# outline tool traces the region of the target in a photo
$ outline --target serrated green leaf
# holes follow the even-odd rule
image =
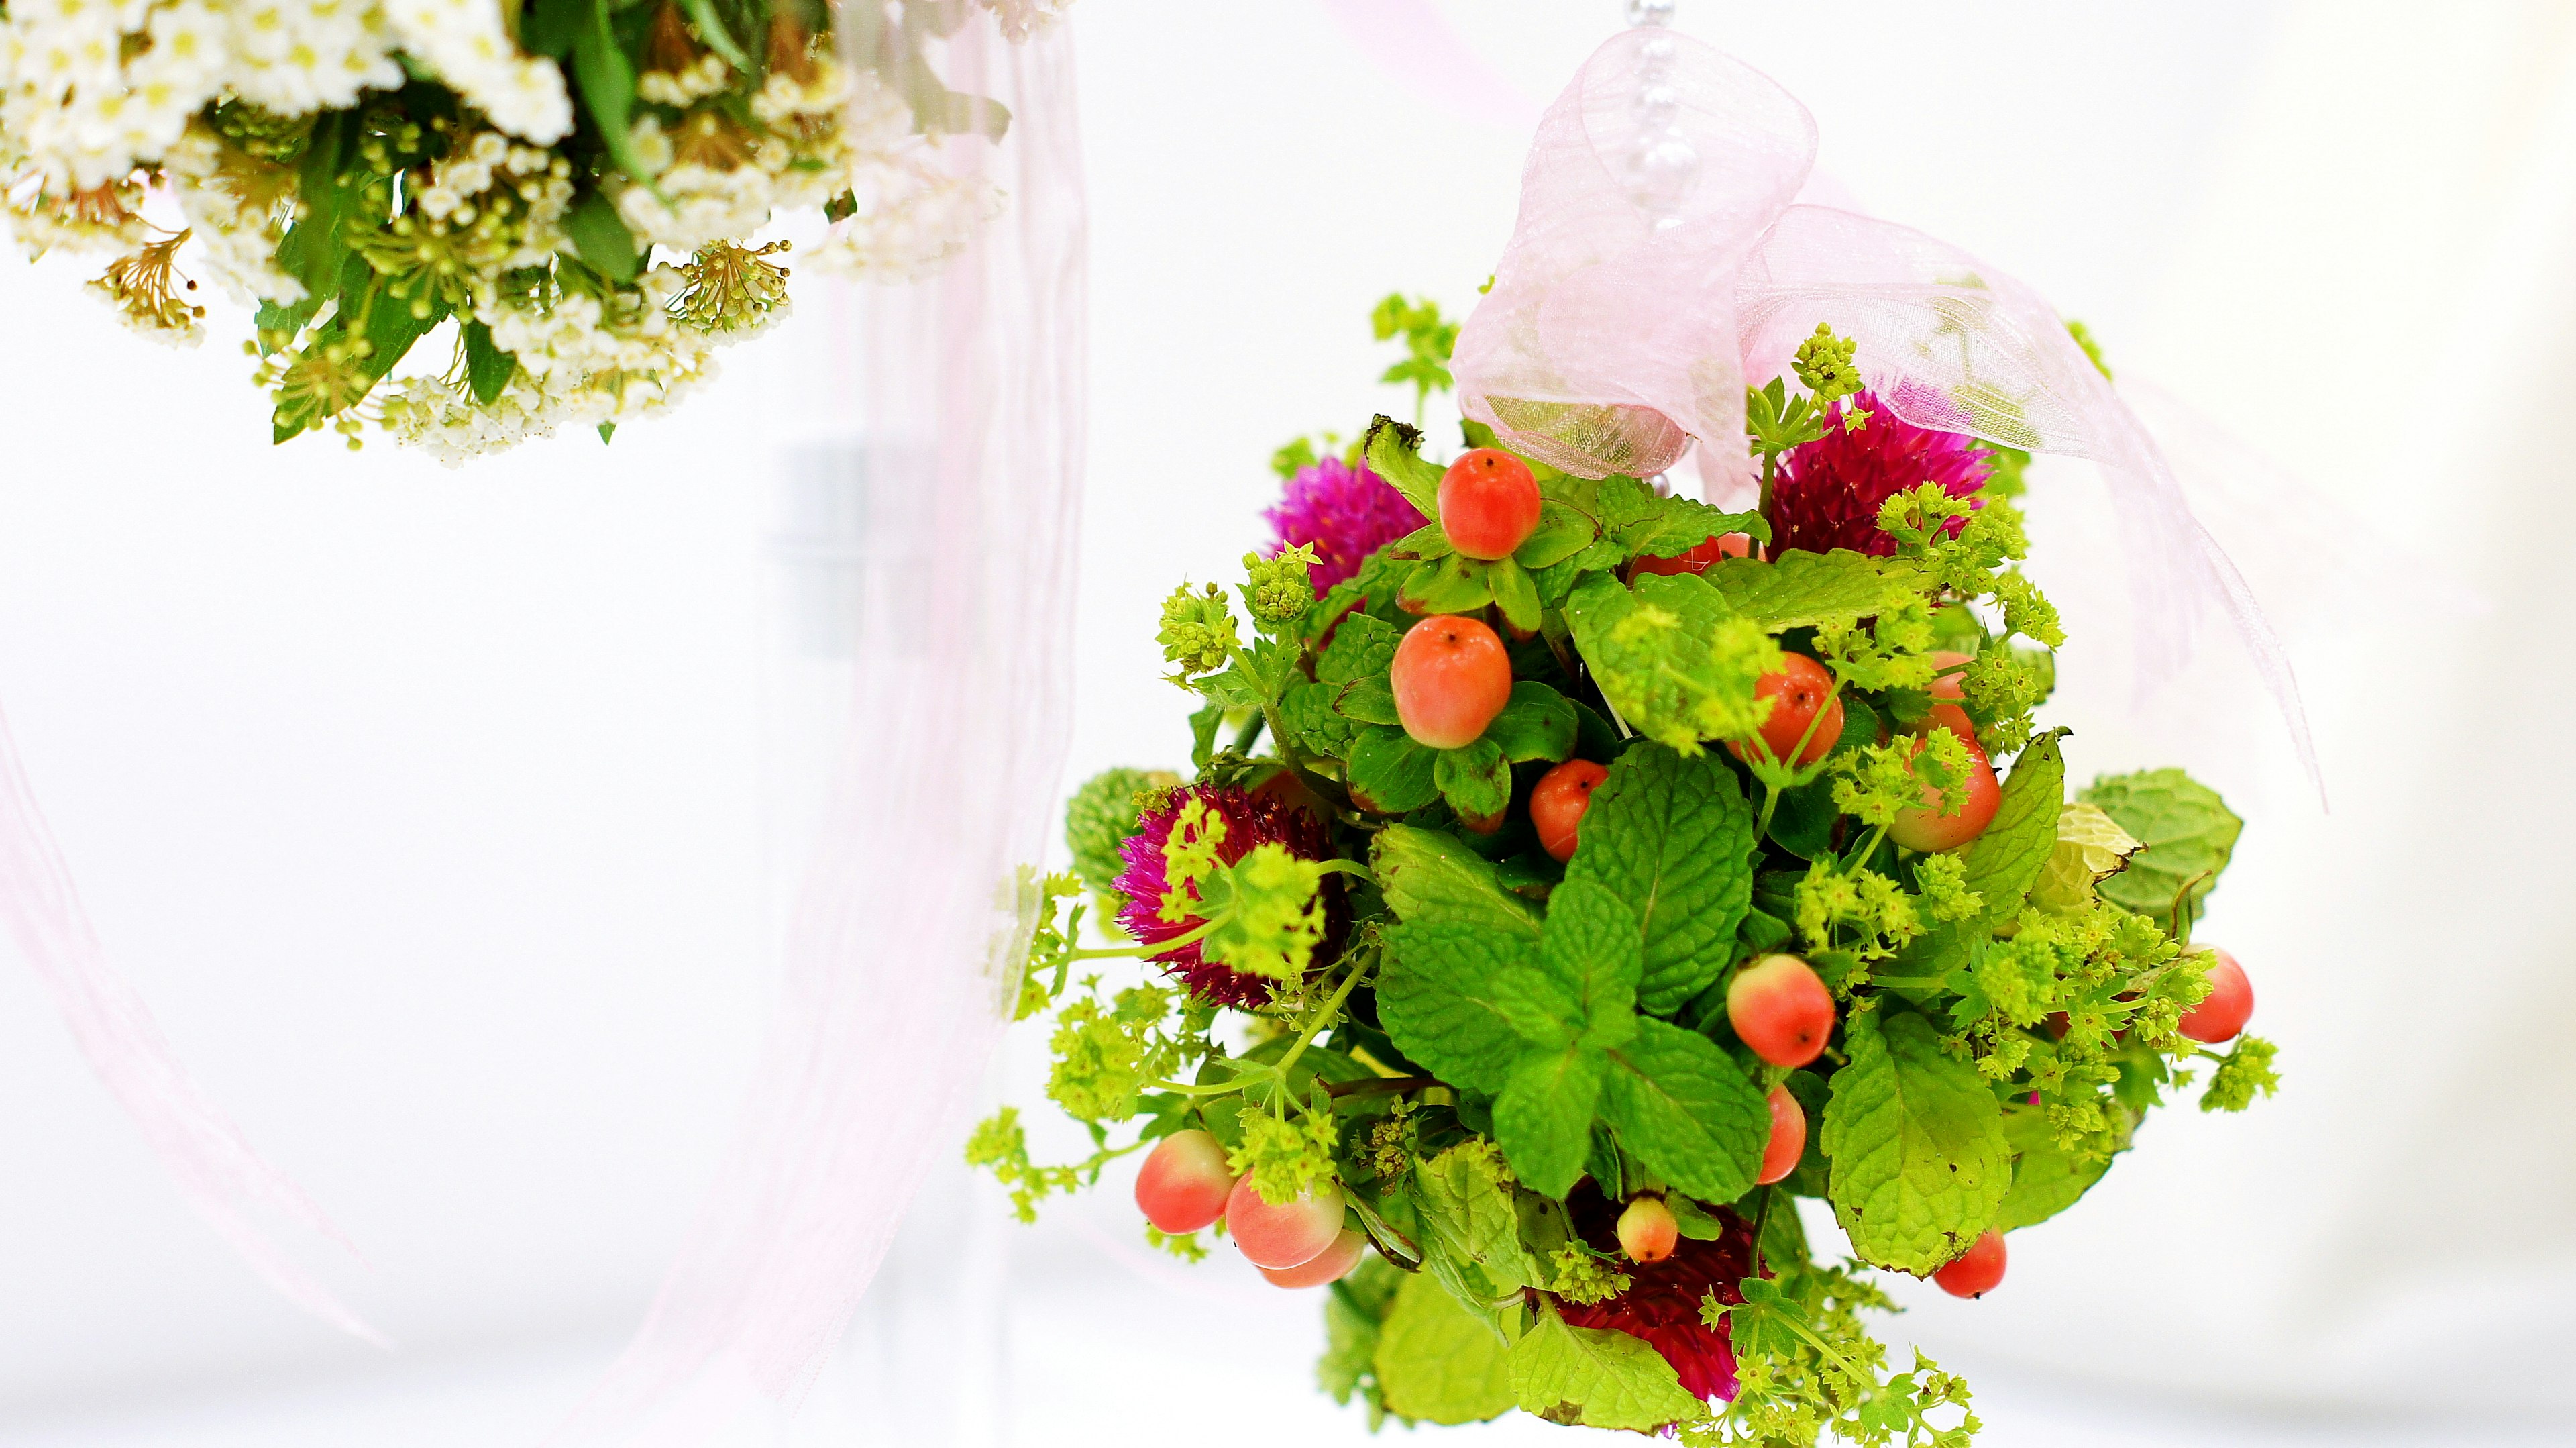
[[[1493,1107],[1494,1137],[1523,1181],[1542,1195],[1561,1199],[1582,1176],[1590,1139],[1590,1131],[1604,1085],[1605,1059],[1598,1047],[1577,1043],[1558,1050],[1526,1053],[1514,1066]]]
[[[1291,684],[1281,700],[1280,722],[1298,745],[1311,753],[1336,759],[1347,759],[1361,727],[1337,711],[1334,705],[1341,687],[1328,684],[1299,682]]]
[[[2097,883],[2120,871],[2143,846],[2098,806],[2078,800],[2065,803],[2058,818],[2056,843],[2028,899],[2042,909],[2061,911],[2077,909],[2094,897]]]
[[[2127,868],[2096,887],[2102,899],[2169,925],[2175,899],[2184,882],[2207,873],[2211,877],[2192,887],[2191,902],[2196,909],[2214,886],[2216,873],[2225,869],[2243,825],[2218,795],[2179,769],[2169,768],[2097,779],[2080,797],[2099,807],[2146,848],[2131,859]]]
[[[1667,1182],[1696,1198],[1716,1202],[1733,1201],[1753,1186],[1770,1133],[1770,1115],[1764,1096],[1725,1052],[1700,1034],[1652,1017],[1638,1018],[1635,1040],[1612,1050],[1604,1110],[1628,1153]]]
[[[1626,588],[1604,574],[1589,578],[1573,591],[1564,609],[1571,634],[1605,699],[1637,733],[1684,753],[1698,753],[1702,739],[1747,737],[1758,728],[1769,707],[1755,695],[1759,677],[1782,667],[1779,646],[1754,623],[1734,617],[1717,591],[1697,575],[1645,575]]]
[[[2001,787],[1996,813],[1986,829],[1965,849],[1963,859],[1966,888],[1983,896],[1983,911],[1970,926],[1989,932],[2014,918],[2055,850],[2057,821],[2065,798],[2061,741],[2067,731],[2060,729],[2042,734],[2021,752]]]
[[[1736,614],[1754,620],[1768,632],[1846,622],[1876,614],[1911,590],[1890,580],[1877,561],[1851,550],[1838,549],[1822,554],[1792,549],[1770,562],[1742,559],[1726,559],[1703,574]]]
[[[1830,1193],[1835,1213],[1863,1261],[1924,1276],[1954,1259],[1992,1224],[2011,1181],[2011,1159],[1994,1094],[1972,1065],[1944,1052],[1933,1025],[1911,1012],[1883,1007],[1855,1012],[1845,1029],[1849,1063],[1834,1074],[1819,1145],[1831,1162]]]
[[[1402,636],[1398,630],[1381,619],[1365,613],[1353,613],[1340,619],[1332,638],[1317,656],[1315,674],[1318,683],[1346,684],[1362,678],[1385,675]]]
[[[1465,747],[1434,752],[1433,780],[1440,794],[1465,821],[1490,821],[1501,815],[1509,803],[1511,791],[1510,767],[1500,747],[1489,738],[1480,738]]]
[[[1433,777],[1437,752],[1420,745],[1400,728],[1367,725],[1356,741],[1349,758],[1346,781],[1355,803],[1379,814],[1402,814],[1429,804],[1439,793]]]
[[[1569,880],[1551,895],[1539,951],[1531,968],[1497,978],[1492,989],[1502,1013],[1533,1046],[1555,1050],[1581,1040],[1603,1047],[1619,1046],[1635,1036],[1637,988],[1643,963],[1634,914],[1614,894],[1595,883]]]
[[[1387,1410],[1406,1419],[1452,1425],[1490,1420],[1515,1408],[1508,1348],[1488,1324],[1469,1311],[1429,1276],[1404,1275],[1390,1312],[1374,1337],[1374,1367]]]
[[[1526,680],[1514,683],[1507,707],[1488,725],[1483,737],[1497,745],[1510,762],[1561,761],[1571,756],[1581,720],[1574,703],[1544,683]]]
[[[1597,531],[1593,520],[1571,506],[1551,500],[1544,503],[1537,527],[1512,555],[1512,561],[1533,572],[1547,568],[1575,555],[1597,539]]]
[[[1734,957],[1736,932],[1750,904],[1753,882],[1754,818],[1733,771],[1711,754],[1687,759],[1666,749],[1642,746],[1619,756],[1587,805],[1578,848],[1567,866],[1567,882],[1596,882],[1626,904],[1639,923],[1644,963],[1640,997],[1644,1010],[1666,1016],[1717,979]]]
[[[2004,1115],[2004,1137],[2015,1153],[2012,1184],[1999,1206],[1995,1228],[2008,1232],[2046,1220],[2068,1208],[2106,1174],[2112,1159],[2077,1161],[2058,1148],[2055,1131],[2040,1108],[2022,1107]]]
[[[1503,1291],[1544,1285],[1550,1274],[1524,1248],[1510,1170],[1492,1142],[1471,1139],[1416,1163],[1411,1181],[1423,1230],[1430,1243],[1453,1258],[1477,1264],[1484,1279]],[[1488,1326],[1485,1335],[1496,1336]]]
[[[1653,1346],[1624,1332],[1566,1326],[1552,1306],[1543,1304],[1533,1325],[1512,1348],[1510,1362],[1515,1399],[1522,1410],[1565,1424],[1647,1432],[1669,1423],[1704,1417],[1707,1408],[1680,1385],[1677,1373]]]
[[[1494,867],[1450,835],[1393,823],[1377,833],[1371,852],[1372,871],[1387,904],[1399,920],[1409,924],[1435,921],[1465,925],[1534,945],[1541,936],[1540,920],[1527,902],[1504,890],[1496,880]]]

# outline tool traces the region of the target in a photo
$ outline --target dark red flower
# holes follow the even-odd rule
[[[1878,508],[1891,496],[1930,481],[1954,497],[1971,497],[1993,473],[1993,456],[1964,435],[1921,428],[1904,421],[1866,390],[1837,406],[1836,419],[1822,438],[1786,452],[1773,494],[1771,557],[1789,548],[1822,553],[1839,547],[1875,556],[1893,555],[1897,542],[1877,525]],[[1839,420],[1854,405],[1866,410],[1869,418],[1857,432],[1846,431]],[[1954,537],[1965,519],[1956,519],[1946,530]]]
[[[1331,854],[1325,825],[1310,811],[1267,794],[1216,786],[1193,786],[1173,792],[1163,806],[1143,813],[1138,832],[1121,843],[1120,855],[1126,867],[1113,883],[1129,902],[1119,911],[1119,923],[1134,939],[1149,945],[1187,935],[1205,922],[1194,915],[1167,922],[1160,913],[1171,887],[1166,868],[1166,846],[1185,804],[1196,798],[1225,829],[1215,851],[1218,861],[1231,865],[1263,843],[1279,843],[1301,858],[1323,860]],[[1203,959],[1197,942],[1148,957],[1185,982],[1195,996],[1214,1003],[1248,1008],[1267,1002],[1270,980]],[[1337,953],[1349,919],[1337,876],[1327,876],[1322,885],[1326,914],[1325,936],[1314,963],[1321,966]]]
[[[1724,1224],[1723,1234],[1715,1240],[1680,1239],[1672,1256],[1654,1264],[1620,1263],[1631,1279],[1628,1289],[1609,1300],[1589,1305],[1560,1302],[1561,1318],[1571,1326],[1617,1330],[1648,1342],[1674,1367],[1683,1387],[1701,1399],[1731,1402],[1739,1385],[1727,1329],[1707,1327],[1700,1315],[1700,1303],[1713,1292],[1721,1304],[1736,1305],[1743,1301],[1739,1285],[1752,1267],[1753,1227],[1730,1209],[1718,1208],[1715,1214]],[[1586,1187],[1569,1201],[1578,1227],[1595,1248],[1615,1253],[1617,1208]]]

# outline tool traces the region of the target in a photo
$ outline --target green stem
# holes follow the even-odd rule
[[[1269,716],[1266,710],[1249,718],[1231,745],[1232,750],[1237,753],[1248,753],[1259,739],[1268,721]]]
[[[1441,1088],[1447,1084],[1432,1076],[1398,1076],[1330,1083],[1326,1088],[1326,1094],[1335,1099],[1390,1092],[1405,1092]]]
[[[1126,947],[1080,949],[1070,952],[1067,958],[1073,960],[1131,957],[1159,954],[1179,949],[1198,942],[1215,929],[1218,922],[1206,921],[1199,927],[1179,937],[1159,942],[1141,943]]]
[[[1768,827],[1773,818],[1782,789],[1766,780],[1764,784],[1766,795],[1757,823],[1756,836],[1757,841],[1767,836]]]
[[[1239,1078],[1231,1082],[1208,1085],[1193,1085],[1159,1080],[1146,1083],[1148,1088],[1188,1096],[1215,1096],[1239,1093],[1244,1087],[1243,1079]]]
[[[1355,963],[1337,990],[1278,1063],[1276,1068],[1282,1079],[1314,1038],[1338,1013],[1341,1007],[1368,969],[1370,962]]]

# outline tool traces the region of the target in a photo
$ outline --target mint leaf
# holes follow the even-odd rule
[[[1473,613],[1496,599],[1490,569],[1484,562],[1453,554],[1437,561],[1418,564],[1405,577],[1396,599],[1403,610],[1422,616]]]
[[[2007,1232],[2048,1219],[2071,1206],[2109,1170],[2111,1157],[2080,1162],[2058,1147],[2056,1132],[2040,1108],[2020,1107],[2005,1114],[2002,1125],[2005,1138],[2016,1154],[2011,1186],[1999,1206],[1994,1228]]]
[[[1510,1364],[1515,1399],[1522,1409],[1561,1424],[1644,1431],[1706,1415],[1705,1406],[1680,1385],[1677,1373],[1654,1347],[1634,1336],[1613,1330],[1568,1327],[1550,1305],[1542,1305],[1536,1322],[1511,1349]]]
[[[2191,905],[2196,909],[2215,885],[2215,873],[2225,869],[2243,824],[2225,805],[2219,795],[2178,769],[2169,768],[2097,779],[2080,798],[2099,807],[2147,849],[2131,859],[2127,869],[2098,885],[2097,892],[2104,900],[2170,925],[2175,899],[2184,882],[2206,873],[2212,876],[2191,887]]]
[[[1539,525],[1512,555],[1512,560],[1522,568],[1533,571],[1550,567],[1572,556],[1594,542],[1598,534],[1593,521],[1577,510],[1563,503],[1551,500],[1543,503]]]
[[[1495,1144],[1480,1138],[1463,1142],[1415,1164],[1412,1181],[1423,1229],[1430,1242],[1460,1261],[1478,1264],[1489,1281],[1501,1291],[1545,1285],[1551,1274],[1524,1248],[1512,1173]],[[1499,1292],[1480,1299],[1489,1304]],[[1486,1326],[1487,1337],[1499,1336]]]
[[[1628,906],[1640,928],[1644,959],[1640,990],[1644,1010],[1667,1016],[1716,980],[1733,958],[1737,931],[1749,907],[1753,882],[1754,818],[1733,771],[1711,754],[1685,758],[1667,749],[1632,748],[1613,763],[1584,813],[1580,846],[1567,867],[1567,882],[1596,881]]]
[[[1334,691],[1332,710],[1343,718],[1354,723],[1401,727],[1401,716],[1392,693],[1389,676],[1382,672],[1340,686]]]
[[[1425,1274],[1404,1275],[1383,1323],[1375,1332],[1373,1365],[1386,1410],[1409,1420],[1452,1425],[1490,1420],[1515,1408],[1508,1350],[1495,1332]]]
[[[1862,1260],[1925,1276],[1952,1260],[1992,1223],[2012,1180],[2010,1156],[1994,1095],[1972,1065],[1946,1054],[1931,1024],[1910,1012],[1879,1007],[1855,1010],[1845,1031],[1850,1063],[1835,1073],[1819,1144],[1832,1163],[1829,1190],[1836,1214]]]
[[[1576,587],[1565,608],[1570,631],[1605,698],[1636,732],[1685,754],[1697,754],[1701,739],[1743,737],[1756,731],[1770,707],[1753,692],[1760,676],[1782,668],[1780,648],[1755,622],[1734,617],[1719,594],[1698,575],[1646,575],[1629,589],[1605,574]]]
[[[1436,921],[1466,925],[1534,945],[1540,937],[1539,919],[1526,901],[1501,889],[1493,866],[1450,835],[1393,823],[1379,832],[1371,850],[1372,871],[1387,903],[1399,920],[1409,924]]]
[[[1607,1085],[1606,1113],[1625,1150],[1655,1174],[1692,1196],[1715,1203],[1735,1200],[1753,1185],[1772,1124],[1765,1097],[1721,1049],[1700,1034],[1652,1017],[1639,1018],[1635,1040],[1613,1050]]]
[[[1433,776],[1436,752],[1421,746],[1400,728],[1372,725],[1365,728],[1355,742],[1348,760],[1346,782],[1354,802],[1366,810],[1387,815],[1402,814],[1429,804],[1439,793]]]
[[[1819,554],[1793,548],[1771,562],[1729,558],[1702,574],[1737,615],[1751,619],[1769,632],[1831,623],[1844,624],[1876,614],[1912,591],[1890,579],[1870,557],[1843,548]]]
[[[1541,625],[1541,598],[1531,574],[1510,557],[1486,564],[1484,571],[1486,584],[1510,627],[1522,635],[1536,633]]]
[[[2064,800],[2064,770],[2060,743],[2067,730],[2044,733],[2021,752],[2001,787],[1997,811],[1989,825],[1964,852],[1964,888],[1983,896],[1983,913],[1973,922],[1978,930],[1991,931],[2015,917],[2057,846],[2057,826]]]
[[[1332,639],[1317,656],[1314,673],[1318,683],[1345,684],[1364,678],[1386,675],[1402,634],[1386,621],[1365,613],[1353,613],[1342,618],[1334,630]]]
[[[1453,1085],[1489,1092],[1501,1091],[1527,1046],[1517,1026],[1519,1018],[1500,997],[1497,982],[1530,973],[1537,953],[1530,942],[1480,923],[1436,920],[1387,926],[1383,932],[1388,954],[1376,984],[1381,1022],[1398,1049]]]
[[[1335,705],[1342,686],[1329,684],[1300,682],[1291,684],[1282,697],[1279,714],[1281,725],[1299,745],[1312,753],[1336,759],[1347,759],[1363,726],[1341,713]]]
[[[1486,823],[1500,816],[1508,806],[1511,793],[1510,765],[1499,745],[1489,738],[1480,738],[1463,748],[1434,751],[1433,781],[1440,794],[1463,819]]]
[[[1422,435],[1418,430],[1381,415],[1374,418],[1362,437],[1362,449],[1369,467],[1404,496],[1427,518],[1438,518],[1437,493],[1443,469],[1420,458]]]
[[[1513,683],[1508,705],[1487,726],[1483,737],[1499,746],[1507,759],[1515,763],[1543,760],[1556,763],[1572,755],[1581,721],[1575,705],[1547,684],[1526,680]]]
[[[1590,1141],[1590,1129],[1604,1087],[1605,1060],[1598,1046],[1575,1043],[1554,1051],[1533,1052],[1520,1058],[1493,1106],[1494,1135],[1516,1172],[1535,1192],[1554,1198],[1564,1198],[1583,1174]]]

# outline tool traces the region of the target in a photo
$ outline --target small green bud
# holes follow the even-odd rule
[[[1299,544],[1265,560],[1257,554],[1246,554],[1243,560],[1250,578],[1244,590],[1248,607],[1259,625],[1280,626],[1303,619],[1316,598],[1310,579],[1310,569],[1321,562],[1312,544]]]

